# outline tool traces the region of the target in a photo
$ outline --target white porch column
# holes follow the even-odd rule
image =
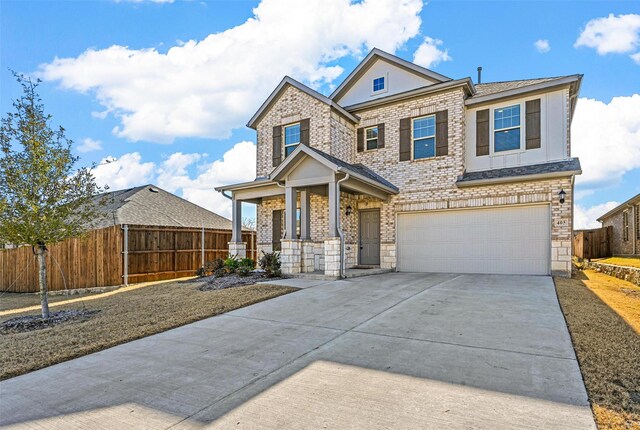
[[[311,240],[310,223],[310,191],[306,188],[301,188],[300,191],[300,207],[301,229],[301,240]]]
[[[233,195],[232,202],[232,234],[231,243],[237,243],[242,242],[242,216],[241,201],[237,200]]]
[[[339,197],[337,193],[337,188],[335,180],[328,183],[328,194],[329,216],[329,223],[328,221],[329,228],[328,235],[330,238],[339,236],[338,231],[338,201]]]
[[[297,239],[296,229],[297,201],[297,195],[296,188],[287,186],[285,189],[285,226],[286,232],[285,239]]]

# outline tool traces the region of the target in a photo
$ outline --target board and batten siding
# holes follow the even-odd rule
[[[565,89],[543,94],[537,94],[520,98],[514,98],[506,101],[502,100],[495,103],[478,106],[466,110],[466,143],[465,160],[466,170],[470,172],[544,163],[566,159],[570,157],[567,142],[569,138],[567,125],[569,112],[568,106],[569,90]],[[493,153],[493,133],[494,129],[493,110],[500,107],[512,106],[516,104],[521,104],[521,150],[498,153]],[[527,102],[540,99],[540,141],[534,144],[537,148],[527,149],[526,128],[527,119],[526,110]],[[480,151],[477,156],[477,113],[489,109],[489,151]]]

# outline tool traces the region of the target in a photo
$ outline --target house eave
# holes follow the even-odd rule
[[[275,182],[269,179],[259,179],[261,180],[256,180],[248,182],[227,185],[213,188],[218,192],[242,190],[261,187],[275,184]]]
[[[579,90],[581,81],[583,75],[578,74],[576,75],[572,75],[549,81],[508,90],[482,96],[475,96],[465,99],[465,106],[473,107],[504,99],[512,98],[527,94],[552,90],[550,89],[565,87],[569,85],[575,84],[575,89],[573,92],[572,96],[576,95]]]
[[[475,88],[471,79],[467,77],[462,79],[448,81],[446,82],[426,86],[400,93],[344,107],[344,109],[350,112],[354,112],[365,109],[391,103],[435,93],[450,90],[460,86],[466,91],[467,95],[471,95],[475,94]]]
[[[597,221],[602,222],[607,218],[628,207],[629,206],[634,205],[632,204],[640,203],[640,194],[637,194],[628,200],[617,206],[603,215],[597,219]]]
[[[286,75],[245,126],[255,130],[258,122],[276,100],[283,90],[289,85],[318,100],[328,105],[338,113],[353,123],[358,123],[360,118],[348,112],[341,106],[332,100],[301,83]]]
[[[513,176],[472,180],[462,181],[457,181],[455,185],[459,188],[463,188],[499,184],[535,181],[558,178],[564,178],[582,174],[582,170],[572,170],[570,171],[566,171],[536,174]]]

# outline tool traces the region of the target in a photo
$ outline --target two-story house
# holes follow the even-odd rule
[[[246,245],[241,242],[241,201],[257,204],[258,250],[280,250],[283,270],[287,274],[321,271],[328,276],[340,277],[346,267],[377,266],[401,271],[560,275],[570,276],[574,176],[581,173],[579,161],[571,157],[570,128],[582,75],[480,84],[474,84],[470,78],[452,79],[374,48],[328,98],[286,76],[250,120],[247,126],[257,131],[257,177],[254,181],[217,188],[233,200],[233,236],[229,251],[243,256]]]

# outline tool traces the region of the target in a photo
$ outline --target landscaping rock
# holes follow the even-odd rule
[[[620,266],[595,262],[585,262],[585,267],[604,274],[618,278],[632,283],[636,285],[640,286],[640,269],[638,268],[624,266]]]
[[[236,274],[232,274],[224,276],[211,276],[204,278],[199,278],[198,281],[205,283],[198,288],[202,291],[218,290],[233,287],[256,284],[258,282],[271,280],[284,279],[281,277],[275,277],[269,278],[265,276],[263,272],[255,271],[248,276],[242,277]]]
[[[50,313],[50,318],[44,320],[41,315],[30,315],[17,317],[6,320],[0,324],[0,334],[16,333],[42,329],[70,321],[84,321],[100,311],[98,310],[90,310],[83,309],[79,310],[64,310]]]

